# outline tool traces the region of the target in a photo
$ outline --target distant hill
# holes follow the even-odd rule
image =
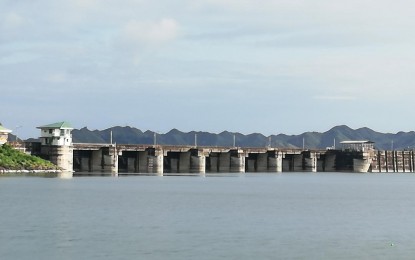
[[[246,135],[224,131],[218,134],[205,132],[184,132],[174,129],[164,134],[156,134],[157,144],[170,145],[195,145],[195,136],[197,133],[197,144],[201,146],[232,146],[235,135],[236,146],[243,147],[262,147],[270,145],[273,147],[290,148],[302,148],[304,139],[304,144],[305,148],[315,149],[324,149],[328,147],[332,147],[335,143],[337,147],[341,141],[352,140],[369,140],[375,142],[375,148],[382,150],[389,150],[393,147],[395,149],[400,149],[415,148],[415,132],[401,132],[394,134],[386,133],[380,133],[368,128],[352,129],[345,125],[340,125],[322,133],[316,132],[308,132],[298,135],[288,135],[282,134],[267,136],[257,133]],[[103,130],[90,130],[85,127],[80,129],[73,130],[73,141],[76,143],[110,143],[111,130],[113,135],[113,142],[120,144],[154,144],[154,132],[150,131],[143,132],[139,129],[127,126],[123,127],[117,126]]]

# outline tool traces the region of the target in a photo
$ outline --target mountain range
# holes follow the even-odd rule
[[[127,126],[123,127],[117,126],[102,130],[90,130],[85,127],[80,129],[73,130],[73,142],[78,143],[110,143],[112,134],[112,142],[120,144],[154,144],[154,142],[161,145],[195,145],[195,143],[200,146],[233,146],[234,144],[239,147],[262,147],[267,146],[285,148],[323,149],[334,146],[339,147],[340,141],[355,140],[369,140],[375,142],[375,148],[381,150],[404,149],[415,149],[415,132],[399,132],[395,134],[377,132],[369,128],[352,129],[344,124],[333,128],[325,132],[307,132],[297,135],[291,135],[281,134],[268,136],[258,133],[249,134],[247,135],[225,131],[218,134],[199,131],[184,132],[174,129],[164,134],[159,134],[152,131],[142,131],[136,128]]]

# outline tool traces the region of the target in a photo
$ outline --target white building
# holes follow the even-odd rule
[[[36,128],[41,129],[41,134],[40,138],[41,142],[42,145],[63,146],[71,146],[72,144],[72,136],[71,132],[74,128],[67,122],[59,122],[55,123],[38,127]]]
[[[13,132],[11,131],[13,130],[10,130],[4,127],[0,124],[0,145],[2,145],[7,142],[9,133]]]
[[[374,149],[374,142],[366,140],[361,140],[363,141],[344,141],[340,142],[343,151],[353,151],[366,152]]]

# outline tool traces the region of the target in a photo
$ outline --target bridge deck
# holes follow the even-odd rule
[[[243,152],[252,153],[263,153],[276,151],[280,152],[294,154],[300,154],[305,151],[320,152],[324,152],[327,150],[318,149],[308,150],[289,148],[260,147],[233,147],[211,146],[202,146],[180,145],[160,145],[138,144],[119,144],[97,143],[73,143],[73,150],[98,150],[102,148],[108,148],[113,147],[118,150],[125,151],[145,151],[149,149],[162,150],[168,152],[187,152],[194,149],[214,153],[223,153],[231,151],[239,150]]]

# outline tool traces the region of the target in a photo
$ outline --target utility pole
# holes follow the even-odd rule
[[[158,145],[157,144],[157,134],[158,133],[154,132],[154,137],[153,138],[154,142],[154,146]]]

